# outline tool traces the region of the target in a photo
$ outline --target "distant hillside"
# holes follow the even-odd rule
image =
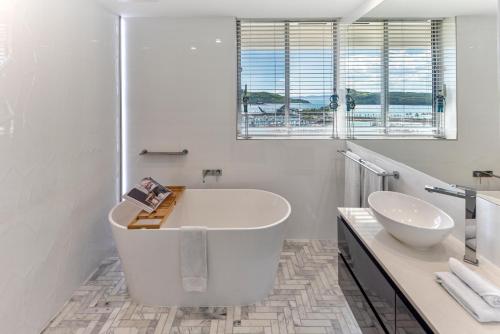
[[[248,94],[249,100],[249,104],[262,104],[266,103],[279,104],[284,103],[285,99],[285,97],[281,95],[273,93],[267,92],[249,92]],[[291,103],[309,103],[309,101],[303,99],[291,98]]]
[[[432,93],[399,92],[390,92],[389,97],[389,104],[394,105],[432,105]],[[354,91],[353,96],[355,100],[357,105],[375,105],[380,104],[381,97],[380,93],[363,92],[359,91]]]
[[[389,96],[389,103],[392,105],[432,105],[432,93],[400,92],[391,92]],[[267,92],[249,92],[248,95],[250,104],[280,104],[284,103],[284,96],[278,94]],[[380,104],[380,93],[376,93],[359,91],[354,91],[353,95],[357,105],[376,105]],[[311,103],[306,97],[302,99],[296,98],[291,98],[291,103]],[[328,96],[320,100],[324,101],[328,101],[329,97]],[[315,100],[319,97],[315,96],[310,98]]]

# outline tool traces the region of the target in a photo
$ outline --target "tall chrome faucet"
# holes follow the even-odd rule
[[[477,193],[475,189],[468,187],[456,185],[451,186],[462,190],[465,192],[447,190],[442,188],[430,186],[425,186],[425,190],[432,193],[437,193],[460,198],[465,199],[465,250],[464,261],[471,264],[478,265],[478,261],[476,251],[477,228],[476,215],[476,195]]]

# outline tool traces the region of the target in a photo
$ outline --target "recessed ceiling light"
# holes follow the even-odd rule
[[[216,38],[215,41],[215,43],[219,44],[223,42],[222,41],[220,38]]]
[[[190,50],[194,51],[198,49],[197,48],[196,46],[192,46],[191,45]]]
[[[159,0],[117,0],[118,2],[129,3],[136,3],[153,2],[159,2]]]

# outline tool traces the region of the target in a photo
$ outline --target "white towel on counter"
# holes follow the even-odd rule
[[[182,285],[184,290],[188,292],[205,292],[207,289],[208,275],[207,242],[207,227],[189,226],[182,226],[180,229],[180,258]]]
[[[345,167],[344,200],[344,207],[360,207],[361,201],[361,166],[347,157],[345,157]],[[347,151],[346,155],[358,161],[360,158],[357,154]]]
[[[436,272],[435,274],[438,282],[446,289],[449,294],[455,298],[457,302],[463,306],[474,318],[480,322],[496,322],[500,321],[500,308],[495,308],[486,303],[484,299],[483,299],[471,289],[454,274],[449,272]]]
[[[452,272],[476,293],[487,302],[490,306],[500,308],[500,289],[495,285],[475,272],[473,271],[460,261],[454,258],[449,258],[449,267]]]
[[[362,190],[361,199],[362,197],[361,207],[369,207],[368,200],[368,196],[373,192],[386,190],[386,185],[383,183],[387,182],[386,177],[380,176],[373,172],[363,167],[362,178]],[[364,163],[378,173],[382,173],[385,171],[376,165],[366,161]]]

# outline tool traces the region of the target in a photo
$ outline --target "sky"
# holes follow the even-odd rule
[[[333,87],[334,61],[334,56],[330,50],[318,50],[290,51],[290,93],[292,97],[302,97],[314,95],[331,95]],[[285,50],[241,50],[241,83],[243,88],[247,83],[249,91],[255,92],[266,91],[284,95],[285,87]],[[432,91],[432,61],[429,49],[407,49],[389,50],[389,85],[390,91],[409,91],[423,93]],[[350,58],[340,61],[339,67],[340,81],[339,86],[343,86],[361,91],[372,92],[380,92],[382,83],[382,50],[358,49],[354,51],[347,51],[342,55],[350,54]]]
[[[285,87],[285,36],[288,36],[290,68],[290,97],[330,96],[334,87],[335,52],[337,48],[339,57],[338,68],[339,88],[351,88],[360,91],[377,93],[381,91],[383,76],[383,59],[384,37],[388,46],[389,86],[390,91],[407,91],[425,93],[432,93],[432,55],[431,42],[433,35],[432,24],[427,21],[374,21],[350,25],[345,27],[337,26],[335,22],[289,22],[287,27],[284,22],[241,22],[239,39],[241,54],[241,83],[243,88],[246,83],[249,90],[254,92],[265,91],[284,95]]]

